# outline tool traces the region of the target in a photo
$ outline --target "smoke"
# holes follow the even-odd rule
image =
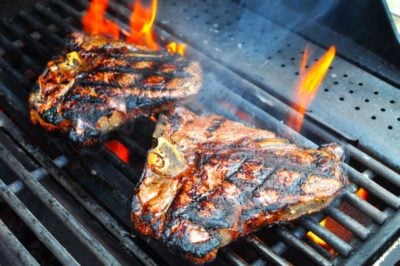
[[[266,90],[278,99],[292,99],[291,94],[294,94],[298,75],[301,52],[307,46],[307,41],[292,32],[312,25],[337,7],[338,0],[312,1],[308,0],[300,1],[289,0],[281,1],[266,0],[262,1],[248,0],[235,3],[228,1],[216,1],[209,0],[201,1],[189,0],[178,6],[160,2],[160,22],[178,36],[183,36],[185,42],[197,49],[207,56],[239,75],[238,79],[246,79],[251,84]],[[204,74],[204,86],[197,105],[191,103],[190,107],[199,111],[206,109],[231,118],[224,109],[237,116],[247,112],[254,116],[255,111],[245,109],[248,104],[243,98],[252,102],[251,97],[244,97],[250,94],[243,82],[238,82],[222,72],[218,73],[208,66],[203,68]],[[270,105],[267,98],[260,93],[256,95],[257,99],[272,107],[264,109],[273,115],[277,109]],[[311,46],[314,61],[324,51],[313,51],[319,47]],[[266,125],[262,125],[275,132],[279,131],[279,126]],[[234,98],[233,108],[224,102]],[[278,117],[282,122],[286,122],[285,117]],[[230,95],[229,91],[234,91],[235,97]],[[249,125],[260,126],[250,121]],[[241,9],[239,5],[246,6]],[[284,131],[279,134],[286,135]]]
[[[310,25],[310,23],[314,22],[320,19],[336,8],[340,1],[334,0],[304,0],[300,1],[294,0],[279,1],[269,0],[262,1],[256,0],[242,0],[240,4],[258,14],[284,26],[287,30],[294,30],[301,29]]]
[[[243,0],[239,3],[245,7],[235,30],[238,34],[249,34],[254,36],[247,39],[247,46],[256,45],[261,46],[265,49],[271,50],[284,49],[286,44],[285,41],[289,32],[298,32],[310,26],[314,23],[321,19],[336,8],[339,2],[336,0],[304,0],[300,1],[294,0],[279,1],[269,0],[262,1],[258,0]],[[260,36],[253,35],[251,32],[260,34]],[[259,40],[269,40],[264,42]],[[258,15],[257,17],[254,13]]]

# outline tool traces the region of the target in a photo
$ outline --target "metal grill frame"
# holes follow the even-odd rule
[[[18,89],[11,90],[9,85],[0,83],[0,90],[5,98],[6,113],[0,113],[0,122],[1,134],[6,134],[14,139],[15,145],[21,147],[28,156],[34,158],[40,167],[32,171],[25,168],[6,146],[0,144],[0,157],[14,172],[18,176],[18,180],[11,184],[0,183],[0,195],[25,223],[33,231],[36,235],[61,262],[73,264],[75,260],[52,236],[23,205],[15,195],[27,187],[38,195],[41,200],[48,203],[48,208],[57,215],[76,232],[80,233],[80,240],[87,245],[99,260],[108,263],[119,263],[104,245],[98,241],[97,236],[89,234],[75,217],[58,202],[39,181],[45,177],[53,179],[63,187],[118,243],[146,265],[164,262],[175,264],[175,260],[154,242],[152,247],[143,249],[144,244],[129,232],[129,220],[122,219],[115,210],[110,210],[102,196],[91,193],[91,188],[80,179],[74,178],[71,163],[76,161],[66,145],[56,141],[54,144],[60,155],[53,160],[44,150],[49,147],[34,144],[32,139],[37,140],[39,134],[31,131],[26,117],[19,117],[25,112],[24,101],[32,81],[28,79],[8,60],[0,56],[0,65]],[[377,160],[361,151],[352,142],[347,142],[339,135],[308,119],[304,126],[312,138],[318,136],[317,140],[327,142],[335,141],[342,143],[349,152],[351,157],[369,169],[361,172],[349,165],[346,165],[350,178],[354,183],[363,187],[382,201],[386,206],[383,211],[360,199],[349,190],[344,194],[343,199],[360,210],[374,221],[373,226],[367,228],[339,210],[333,205],[318,214],[300,219],[294,230],[289,226],[278,226],[260,232],[279,235],[280,240],[271,246],[263,242],[257,235],[253,234],[241,240],[241,244],[255,251],[259,256],[253,263],[272,262],[281,265],[289,265],[284,255],[291,246],[318,265],[330,265],[334,263],[345,263],[364,262],[388,242],[400,225],[398,209],[400,205],[400,199],[372,179],[376,175],[399,186],[400,178],[398,174]],[[205,84],[217,85],[223,92],[223,96],[250,115],[256,125],[274,131],[301,146],[316,147],[314,142],[292,131],[279,121],[291,111],[290,107],[255,84],[238,75],[190,46],[189,54],[200,61],[206,70]],[[50,0],[51,11],[45,4],[37,4],[33,13],[20,12],[19,19],[26,22],[35,30],[41,33],[43,38],[50,41],[49,45],[33,38],[25,28],[12,24],[8,21],[2,21],[2,26],[27,43],[42,58],[55,45],[63,45],[66,32],[78,29],[69,19],[65,20],[58,12],[67,14],[78,20],[89,2],[82,0],[76,0],[73,6],[60,1]],[[104,194],[112,198],[129,212],[129,195],[124,195],[116,183],[110,181],[106,174],[90,169],[90,160],[83,159],[91,178],[94,183],[101,184]],[[41,68],[36,56],[20,50],[19,44],[7,36],[0,35],[0,45],[5,51],[17,53],[15,60],[37,71]],[[355,242],[348,244],[317,223],[327,214],[343,225],[357,236]],[[98,155],[92,156],[94,160],[104,159],[110,162],[125,180],[120,182],[133,185],[131,175],[138,177],[140,173],[121,162],[110,151],[104,150]],[[304,234],[309,230],[313,231],[336,249],[340,256],[331,258],[304,241]],[[11,253],[17,254],[21,261],[28,261],[34,264],[36,260],[26,250],[18,248],[22,245],[15,236],[9,234],[7,226],[0,225],[1,235],[9,244]],[[229,246],[222,250],[217,262],[226,262],[237,265],[246,265],[248,262]],[[111,16],[118,15],[123,18],[130,14],[125,2],[112,2],[110,9]],[[147,153],[139,145],[125,136],[119,136],[120,141],[143,157]],[[223,114],[229,118],[238,119],[233,111],[215,107],[212,111]],[[170,34],[162,30],[163,26],[159,24],[158,31],[163,38],[172,39]],[[50,20],[59,31],[50,31],[43,21]],[[213,75],[225,77],[223,81],[214,82]],[[247,90],[249,94],[241,95],[238,88]],[[222,100],[220,96],[214,94],[215,99]],[[154,260],[155,253],[159,258]],[[20,115],[11,111],[19,111]],[[37,135],[33,138],[26,136]]]

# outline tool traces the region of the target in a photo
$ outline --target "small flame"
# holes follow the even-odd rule
[[[127,42],[139,45],[145,46],[153,50],[159,49],[158,45],[155,41],[155,35],[153,31],[153,24],[155,20],[157,11],[157,7],[158,3],[157,0],[151,0],[149,6],[145,7],[142,3],[142,0],[138,0],[134,3],[132,12],[130,18],[130,32],[126,38]]]
[[[334,250],[331,246],[318,236],[312,232],[310,230],[306,235],[314,242],[320,246],[324,248],[330,252],[334,252]],[[324,218],[320,223],[321,226],[326,227],[327,219],[328,218]]]
[[[122,143],[117,140],[113,140],[109,141],[105,144],[108,149],[112,152],[120,159],[125,163],[128,163],[129,161],[129,151]]]
[[[301,75],[304,74],[305,68],[306,70],[308,60],[310,56],[310,48],[308,47],[306,47],[303,54],[302,58],[300,62],[300,73]]]
[[[331,231],[335,234],[340,235],[342,239],[348,239],[345,241],[349,241],[351,239],[352,235],[350,232],[345,229],[340,230],[340,225],[331,218],[327,217],[320,222],[320,225],[326,228]],[[312,232],[310,231],[308,232],[307,233],[307,237],[313,241],[313,242],[327,250],[328,252],[332,254],[336,254],[336,251],[327,243],[322,239]],[[364,200],[367,200],[368,194],[368,192],[363,188],[359,188],[356,192],[355,194],[359,197]],[[345,210],[340,207],[339,208],[343,211]]]
[[[289,116],[288,125],[295,130],[299,132],[302,126],[305,110],[308,108],[316,94],[316,93],[326,74],[335,56],[336,50],[335,46],[331,46],[325,54],[307,71],[306,70],[307,62],[310,56],[310,51],[307,46],[305,50],[302,59],[300,63],[300,77],[296,86],[295,103],[293,107],[298,106],[297,110],[300,114],[299,116],[295,111]]]
[[[83,27],[85,32],[90,33],[96,35],[105,35],[117,39],[119,38],[120,30],[118,24],[109,20],[105,19],[105,12],[108,6],[108,0],[92,0],[88,9],[85,15],[83,16],[82,21]]]
[[[157,118],[153,115],[152,115],[149,117],[152,122],[156,123],[157,122]]]
[[[182,43],[170,42],[166,47],[169,53],[174,54],[178,54],[182,56],[186,55],[185,54],[186,46],[186,44]]]
[[[364,200],[367,200],[368,194],[368,192],[363,188],[359,188],[355,194],[359,197]]]
[[[156,41],[156,36],[153,29],[153,25],[156,17],[158,4],[158,0],[150,0],[150,2],[147,6],[143,4],[142,0],[136,0],[133,5],[129,21],[130,25],[130,31],[128,32],[121,30],[118,24],[105,18],[106,10],[108,6],[108,0],[91,0],[88,10],[82,19],[83,28],[85,32],[95,35],[102,35],[111,37],[115,39],[119,39],[121,31],[125,36],[126,42],[146,47],[152,50],[159,50],[160,48]],[[178,54],[184,57],[186,46],[187,44],[172,42],[166,45],[166,49],[172,54]]]

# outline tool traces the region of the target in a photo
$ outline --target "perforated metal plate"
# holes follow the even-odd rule
[[[240,74],[271,93],[288,102],[292,102],[295,84],[298,77],[299,62],[305,47],[310,47],[312,54],[312,60],[317,59],[325,50],[317,46],[262,17],[228,0],[214,1],[209,0],[205,1],[191,0],[187,1],[161,1],[158,18],[162,25],[204,53]],[[400,90],[392,86],[337,56],[322,86],[308,111],[308,115],[330,127],[349,139],[358,142],[361,147],[365,147],[379,158],[392,161],[395,167],[400,168]],[[220,79],[225,77],[215,77]]]

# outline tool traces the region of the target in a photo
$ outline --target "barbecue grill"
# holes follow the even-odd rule
[[[204,70],[204,90],[190,105],[193,110],[207,110],[261,128],[273,131],[299,145],[312,148],[327,142],[339,142],[347,152],[345,168],[352,183],[344,194],[323,211],[287,224],[276,225],[248,236],[222,249],[213,265],[287,265],[291,264],[314,265],[361,265],[379,260],[391,264],[399,261],[400,205],[400,87],[399,70],[358,44],[322,25],[315,25],[318,37],[313,37],[308,27],[297,31],[256,8],[253,1],[172,1],[159,2],[156,30],[162,40],[178,40],[188,44],[188,56],[200,61]],[[150,146],[154,123],[145,119],[137,120],[133,126],[113,135],[114,139],[129,149],[129,163],[120,159],[115,151],[102,146],[91,150],[78,150],[61,139],[33,127],[29,121],[27,109],[27,95],[40,72],[50,58],[60,53],[70,33],[81,29],[81,16],[90,3],[85,0],[51,0],[40,2],[12,17],[1,19],[0,36],[0,173],[0,247],[1,263],[11,265],[30,264],[131,264],[162,265],[169,264],[186,265],[183,261],[155,241],[145,239],[131,231],[130,216],[130,202],[134,186],[140,177],[147,151]],[[321,89],[307,113],[301,135],[285,125],[289,114],[293,111],[293,93],[300,59],[305,47],[309,47],[317,58],[324,52],[326,43],[320,41],[322,36],[329,36],[329,40],[337,40],[339,54],[330,69]],[[116,0],[109,3],[109,16],[127,28],[130,11],[129,0]],[[310,231],[325,241],[325,247],[307,236]],[[367,199],[360,198],[357,193],[361,188],[368,193]],[[320,224],[327,216],[333,226]],[[361,53],[365,58],[357,58]]]

